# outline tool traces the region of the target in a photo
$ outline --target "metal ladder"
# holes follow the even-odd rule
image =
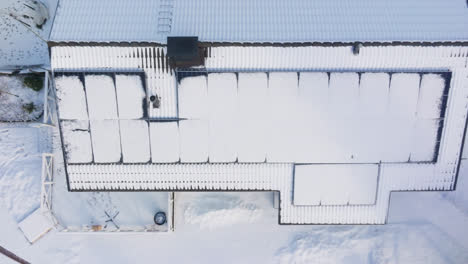
[[[173,6],[174,0],[160,0],[159,10],[158,15],[158,25],[157,27],[158,33],[163,34],[168,34],[171,32],[172,22],[173,10]]]

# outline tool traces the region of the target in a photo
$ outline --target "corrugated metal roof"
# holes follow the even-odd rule
[[[465,1],[428,0],[422,2],[418,0],[367,0],[351,1],[329,0],[316,1],[304,0],[295,1],[271,0],[250,1],[246,0],[232,1],[201,0],[197,1],[185,0],[176,0],[174,6],[173,35],[197,35],[201,41],[256,42],[341,42],[364,41],[395,41],[399,40],[416,41],[464,40],[468,39],[468,33],[465,29],[468,25],[468,17]]]
[[[157,24],[158,22],[159,1],[147,0],[139,0],[137,1],[129,0],[60,0],[50,38],[55,41],[81,41],[85,42],[90,41],[119,41],[123,42],[138,41],[160,41]]]
[[[367,0],[351,1],[329,0],[310,1],[256,0],[223,1],[215,0],[166,0],[162,1],[142,0],[61,0],[51,35],[52,41],[106,42],[110,41],[125,42],[136,41],[165,42],[167,36],[198,36],[201,41],[214,42],[347,42],[362,41],[455,41],[468,40],[468,20],[467,3],[463,0],[428,0],[424,1],[414,0]]]

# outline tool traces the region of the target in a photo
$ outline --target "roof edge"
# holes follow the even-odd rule
[[[306,47],[310,46],[325,47],[335,47],[352,46],[358,44],[365,46],[427,46],[431,47],[444,46],[459,46],[464,47],[468,46],[468,41],[432,41],[434,42],[426,41],[415,42],[405,41],[388,41],[378,42],[374,41],[368,42],[369,41],[339,42],[219,42],[199,41],[199,47],[230,47],[228,46],[237,47]],[[164,43],[158,42],[151,42],[147,41],[141,42],[137,41],[133,42],[124,41],[96,42],[63,41],[62,41],[47,41],[49,47],[60,46],[117,46],[128,47],[126,46],[139,47],[148,46],[163,47],[168,46]]]

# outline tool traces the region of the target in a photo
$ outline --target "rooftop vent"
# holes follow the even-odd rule
[[[198,46],[198,37],[167,37],[167,54],[171,62],[171,66],[176,67],[187,67],[194,66],[203,65],[204,59],[202,55]]]

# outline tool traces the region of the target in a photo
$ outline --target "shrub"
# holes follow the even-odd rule
[[[22,107],[24,111],[30,114],[36,109],[36,107],[33,102],[31,102],[26,104],[25,105],[24,103]]]
[[[25,76],[23,83],[25,86],[30,88],[35,91],[40,91],[43,87],[43,77],[39,75],[30,75],[26,77]]]

